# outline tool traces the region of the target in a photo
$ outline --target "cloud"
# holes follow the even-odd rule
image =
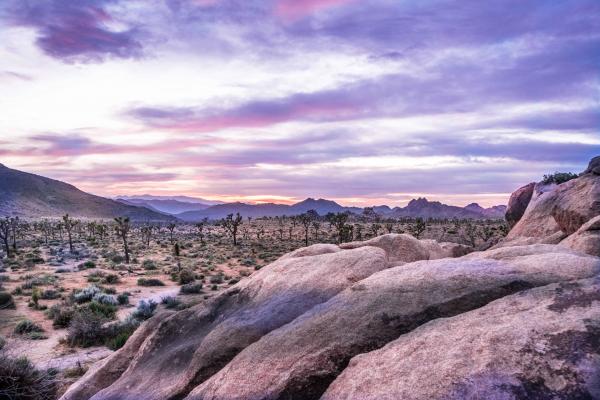
[[[9,22],[14,25],[33,27],[37,32],[36,44],[47,54],[64,61],[95,62],[101,61],[108,57],[124,58],[139,57],[142,52],[142,45],[140,41],[141,33],[139,27],[117,26],[122,24],[108,10],[108,6],[115,5],[118,0],[49,0],[40,2],[31,0],[20,0],[11,2],[5,13]]]

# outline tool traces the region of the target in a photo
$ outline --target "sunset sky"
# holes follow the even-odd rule
[[[475,200],[483,205],[503,204],[512,190],[555,170],[581,172],[591,157],[600,154],[600,1],[594,0],[180,0],[0,0],[0,162],[7,166],[62,180],[99,195],[158,194],[188,195],[223,200],[294,202],[310,196],[334,199],[345,205],[401,204],[418,195],[462,206]]]

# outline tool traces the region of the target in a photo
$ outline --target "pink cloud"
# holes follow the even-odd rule
[[[329,7],[339,6],[348,3],[356,1],[357,0],[280,0],[277,4],[275,10],[276,15],[291,20],[297,19]]]

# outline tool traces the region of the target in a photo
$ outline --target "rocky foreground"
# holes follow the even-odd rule
[[[514,226],[506,239],[489,251],[471,252],[463,246],[392,234],[366,241],[340,245],[314,245],[286,255],[204,305],[177,312],[162,313],[147,321],[121,349],[92,368],[62,396],[64,400],[105,399],[328,399],[600,399],[600,157],[596,157],[581,177],[559,185],[530,184],[513,193],[506,218]]]

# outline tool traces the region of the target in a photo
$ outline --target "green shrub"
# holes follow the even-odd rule
[[[120,305],[127,305],[129,302],[129,297],[127,294],[123,293],[122,293],[117,296],[117,300]]]
[[[7,292],[0,292],[0,310],[5,309],[15,309],[16,307],[11,294]]]
[[[16,325],[13,332],[20,335],[27,334],[34,332],[44,332],[44,331],[41,327],[30,320],[25,319],[21,321]]]
[[[70,322],[73,317],[75,310],[71,307],[64,304],[55,304],[45,313],[53,322],[53,328],[65,328],[69,326]]]
[[[174,296],[166,296],[161,299],[161,303],[168,309],[171,309],[176,308],[182,303]]]
[[[163,282],[158,279],[154,278],[139,278],[136,283],[140,286],[166,286]]]
[[[38,370],[26,357],[13,358],[3,352],[0,352],[0,398],[14,400],[44,400],[56,398],[56,390],[57,386],[55,370]]]
[[[573,173],[567,172],[555,172],[554,174],[544,175],[542,181],[542,183],[547,184],[555,183],[556,184],[560,184],[579,177],[578,176],[578,175]]]
[[[142,321],[150,318],[153,314],[158,304],[152,300],[147,301],[141,300],[138,305],[136,310],[132,313],[132,317],[137,320]]]
[[[182,285],[180,289],[180,293],[183,294],[196,294],[201,293],[201,290],[203,286],[201,283],[187,283],[189,284]]]
[[[60,298],[60,293],[57,291],[52,289],[48,289],[43,291],[39,294],[39,297],[40,299],[49,300]]]
[[[85,262],[78,265],[78,269],[91,269],[96,267],[96,263],[93,261],[89,260]]]
[[[91,301],[93,297],[97,294],[101,292],[101,290],[98,286],[94,285],[91,285],[87,287],[80,290],[76,292],[73,296],[74,301],[78,303],[82,303],[86,302]]]
[[[86,305],[86,307],[83,307],[82,310],[86,309],[95,314],[103,318],[108,319],[114,319],[116,314],[117,308],[114,304],[105,304],[98,302],[94,300]]]
[[[88,309],[81,309],[74,315],[69,325],[66,340],[70,346],[90,347],[90,346],[103,344],[105,340],[105,334],[103,328],[103,324],[107,319]]]
[[[189,270],[185,269],[179,273],[178,281],[180,285],[182,285],[190,283],[194,281],[195,280],[195,276],[193,272]]]
[[[157,268],[157,267],[153,260],[151,260],[147,259],[142,262],[142,267],[147,270],[156,270]]]
[[[113,350],[117,350],[121,348],[126,342],[133,332],[134,331],[128,332],[130,331],[123,331],[114,337],[107,340],[106,345],[109,349]]]
[[[115,284],[120,282],[120,278],[118,275],[114,274],[108,274],[104,279],[104,283],[109,284]]]

